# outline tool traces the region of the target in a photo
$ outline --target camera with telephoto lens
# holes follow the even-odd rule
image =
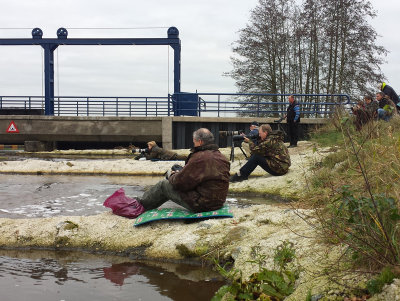
[[[235,142],[241,142],[245,139],[243,138],[247,138],[251,140],[254,140],[258,138],[258,135],[252,135],[248,134],[250,135],[234,135],[232,136],[232,140]]]
[[[245,131],[242,130],[239,130],[235,131],[219,131],[220,138],[221,137],[225,137],[239,135]]]
[[[132,149],[132,153],[143,153],[141,154],[145,153],[149,153],[149,149],[147,148],[143,148],[145,149]]]
[[[274,120],[274,123],[280,123],[286,118],[282,117],[277,120]]]

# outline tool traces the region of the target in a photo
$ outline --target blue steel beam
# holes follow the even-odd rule
[[[59,39],[51,38],[42,39],[43,31],[39,28],[33,28],[32,33],[33,39],[0,39],[0,45],[17,46],[36,45],[40,46],[44,49],[45,57],[44,63],[45,77],[45,115],[54,115],[54,50],[61,45],[167,45],[171,46],[174,51],[174,93],[180,93],[181,63],[181,43],[179,37],[179,30],[173,26],[168,29],[168,38],[79,38],[67,39],[68,31],[64,28],[59,28],[57,32],[58,38]]]

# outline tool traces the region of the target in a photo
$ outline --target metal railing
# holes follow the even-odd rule
[[[54,97],[54,115],[57,116],[166,116],[170,115],[171,109],[171,101],[166,97],[82,97],[67,96],[63,97]],[[22,109],[26,110],[35,109],[40,109],[44,111],[44,97],[38,96],[0,96],[0,109]]]
[[[273,94],[245,93],[241,94],[237,93],[198,93],[199,99],[197,111],[199,116],[212,116],[223,117],[236,116],[273,117],[285,114],[289,103],[286,97],[292,94]],[[352,103],[349,96],[345,94],[293,94],[300,106],[302,115],[309,118],[320,118],[326,117],[333,113],[338,105],[349,107]]]
[[[173,109],[177,103],[171,94],[166,97],[81,97],[67,96],[54,98],[54,116],[167,116],[174,115]],[[195,112],[196,116],[211,117],[244,117],[248,116],[261,117],[274,117],[285,113],[288,105],[287,98],[288,94],[262,94],[216,93],[196,93],[199,100],[188,107],[179,108],[180,115],[189,115],[185,112]],[[294,94],[301,108],[301,112],[304,117],[315,118],[327,117],[339,105],[349,106],[352,104],[348,95],[344,94]],[[44,110],[44,96],[0,96],[0,109]]]

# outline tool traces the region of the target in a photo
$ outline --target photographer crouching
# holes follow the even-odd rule
[[[269,173],[275,176],[278,176],[286,174],[291,164],[290,158],[288,150],[283,141],[284,137],[283,133],[280,131],[273,131],[269,124],[262,124],[259,128],[259,135],[260,139],[258,145],[255,145],[253,141],[247,137],[244,137],[244,141],[249,144],[251,155],[246,164],[242,166],[240,170],[230,178],[230,182],[239,182],[247,179],[257,166],[259,166]]]
[[[193,141],[194,147],[187,159],[184,167],[180,171],[178,167],[168,172],[167,179],[162,180],[150,188],[139,200],[145,210],[149,210],[157,208],[167,201],[170,200],[186,208],[193,212],[200,212],[216,210],[221,208],[225,202],[229,186],[229,175],[230,163],[220,152],[217,145],[214,142],[214,136],[207,128],[200,128],[193,133]]]

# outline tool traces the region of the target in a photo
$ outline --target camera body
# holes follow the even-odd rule
[[[183,168],[182,166],[178,164],[174,164],[171,168],[170,170],[169,170],[164,174],[166,179],[168,179],[172,173],[173,172],[180,172]]]
[[[143,153],[148,153],[151,151],[147,148],[143,148],[145,149],[132,149],[132,153],[138,153],[145,154]]]

